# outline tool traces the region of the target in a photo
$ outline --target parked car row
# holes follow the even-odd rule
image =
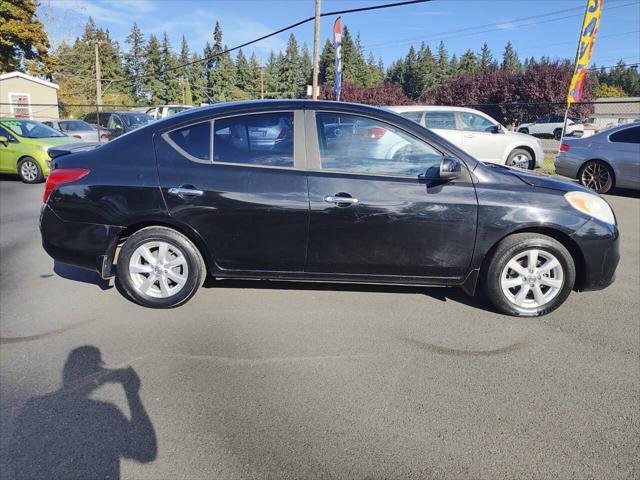
[[[193,110],[147,125],[91,151],[74,153],[62,146],[51,151],[55,168],[47,180],[40,226],[44,248],[52,258],[110,276],[118,247],[115,273],[125,295],[138,304],[159,309],[181,305],[193,296],[206,277],[456,286],[473,295],[480,281],[486,296],[501,313],[524,316],[543,315],[559,307],[573,290],[601,289],[612,283],[619,258],[619,235],[614,212],[603,198],[577,184],[494,163],[482,162],[438,134],[388,110],[361,105],[322,101],[291,100],[229,103]]]

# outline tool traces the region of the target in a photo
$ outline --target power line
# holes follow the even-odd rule
[[[159,74],[179,69],[207,61],[261,41],[292,29],[314,20],[316,16],[312,16],[284,27],[280,29],[244,43],[203,58],[172,67],[159,70],[154,73],[149,73],[124,79],[113,79],[113,81],[126,81],[132,78],[144,78],[153,77]],[[356,8],[321,13],[319,17],[342,15],[349,13],[356,13],[409,5],[430,2],[434,0],[407,0],[399,2]]]
[[[363,46],[363,49],[370,49],[374,48],[378,49],[392,48],[411,44],[415,41],[420,41],[432,39],[444,39],[457,38],[493,32],[502,25],[506,25],[528,21],[520,27],[533,26],[553,22],[570,18],[582,17],[583,13],[574,14],[545,20],[539,22],[527,22],[532,19],[546,17],[577,10],[583,11],[584,7],[577,8],[565,9],[552,12],[514,19],[509,21],[505,21],[477,26],[445,31],[425,36],[412,37],[399,40],[392,42],[376,43]],[[606,7],[608,11],[633,5],[637,5],[637,1],[620,5]]]

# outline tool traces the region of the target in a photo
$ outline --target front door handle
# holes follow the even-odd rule
[[[168,190],[169,194],[178,196],[182,198],[187,197],[202,196],[204,192],[202,190],[198,190],[194,188],[173,187]]]
[[[325,202],[337,204],[335,205],[340,206],[346,207],[358,203],[358,199],[353,197],[333,196],[325,196],[324,199]]]

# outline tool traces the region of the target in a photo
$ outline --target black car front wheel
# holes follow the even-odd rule
[[[143,306],[155,308],[169,308],[181,305],[192,297],[203,282],[206,271],[203,259],[198,250],[190,240],[177,231],[164,227],[148,227],[138,231],[129,237],[121,248],[117,263],[117,279],[127,297]]]
[[[545,235],[530,233],[513,234],[502,240],[496,248],[485,271],[484,280],[485,291],[490,301],[500,312],[515,316],[539,316],[549,313],[559,307],[568,297],[573,287],[576,275],[574,261],[568,250],[560,243],[554,239]]]

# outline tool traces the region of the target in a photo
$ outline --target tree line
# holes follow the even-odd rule
[[[98,45],[104,103],[125,105],[166,104],[194,104],[261,98],[298,98],[306,96],[306,85],[311,84],[312,62],[308,46],[299,43],[294,34],[290,35],[284,51],[272,52],[265,58],[240,50],[232,56],[223,40],[222,26],[216,21],[211,38],[202,51],[193,51],[184,37],[176,50],[166,34],[145,36],[135,22],[124,40],[124,47],[112,38],[108,29],[99,28],[92,19],[88,21],[82,34],[71,43],[64,42],[52,52],[42,24],[36,16],[36,0],[9,0],[12,8],[2,13],[6,24],[26,25],[30,28],[0,29],[0,67],[1,71],[24,70],[50,78],[60,85],[59,97],[62,105],[95,104],[96,88],[95,44]],[[342,32],[343,100],[375,104],[428,102],[433,103],[466,104],[532,102],[563,102],[572,72],[572,62],[529,57],[522,61],[509,41],[496,59],[486,42],[476,51],[470,49],[460,56],[449,54],[442,40],[435,51],[423,43],[418,49],[411,45],[406,55],[392,62],[388,68],[371,53],[366,54],[358,33],[354,37],[345,25]],[[612,68],[595,68],[589,73],[584,97],[640,96],[640,77],[637,66],[628,66],[621,61]],[[333,98],[332,87],[335,71],[333,43],[326,39],[320,57],[321,98]],[[520,112],[510,112],[508,117],[519,118]]]

